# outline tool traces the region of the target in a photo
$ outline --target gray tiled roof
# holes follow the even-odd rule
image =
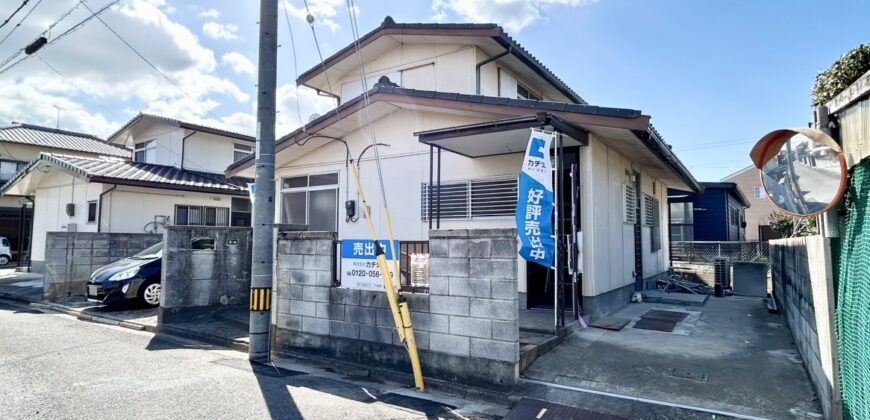
[[[172,166],[144,163],[109,157],[76,157],[64,155],[41,153],[31,164],[3,186],[2,191],[6,190],[41,164],[47,164],[86,179],[90,182],[168,189],[238,195],[247,195],[247,184],[249,179],[237,177],[228,178],[222,175],[182,169]]]
[[[130,120],[113,133],[106,138],[110,141],[125,130],[142,120],[149,120],[187,129],[224,136],[247,141],[253,142],[257,139],[252,136],[235,132],[199,124],[191,123],[167,117],[151,114],[141,112]]]
[[[105,143],[103,140],[91,135],[56,129],[27,124],[17,124],[0,128],[0,142],[6,142],[30,145],[47,148],[60,149],[71,151],[91,153],[109,156],[124,157],[130,157],[132,153],[129,149],[115,145]]]

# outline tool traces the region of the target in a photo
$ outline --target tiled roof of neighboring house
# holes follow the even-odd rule
[[[424,101],[447,101],[474,104],[513,107],[533,112],[564,112],[622,119],[631,119],[644,117],[640,110],[602,107],[585,104],[576,104],[462,94],[408,89],[378,82],[366,94],[372,103],[380,99],[378,95],[394,95],[402,97],[418,98]],[[635,134],[664,161],[689,185],[698,190],[703,190],[689,171],[676,156],[653,127],[649,125],[643,130],[636,130]],[[354,109],[364,103],[364,94],[344,103],[335,110],[327,112],[300,128],[276,140],[276,150],[280,150],[296,141],[302,132],[316,132],[318,127],[339,115],[346,115],[349,109]],[[237,169],[251,164],[254,158],[252,154],[233,163],[227,168],[227,172],[232,172]]]
[[[64,155],[41,153],[36,159],[3,186],[1,192],[5,191],[40,165],[53,166],[72,174],[86,179],[90,182],[200,192],[240,195],[247,195],[247,184],[249,179],[237,177],[228,178],[222,175],[182,169],[172,166],[144,163],[108,157],[76,157]]]
[[[128,149],[120,146],[105,143],[103,140],[91,135],[69,131],[38,126],[29,124],[17,124],[0,128],[0,142],[8,142],[49,148],[119,157],[130,157],[132,152]]]
[[[140,113],[133,118],[109,136],[106,138],[110,140],[118,135],[133,125],[145,119],[159,122],[174,126],[201,132],[219,135],[252,142],[256,140],[253,136],[217,128],[183,121],[166,117],[150,114]]]
[[[485,36],[490,37],[528,66],[540,76],[549,82],[565,95],[573,101],[580,104],[586,104],[587,102],[503,30],[501,26],[491,23],[480,24],[468,23],[452,23],[448,24],[436,23],[397,23],[388,15],[381,25],[359,38],[356,43],[350,44],[324,60],[323,64],[319,64],[301,74],[297,79],[297,83],[303,84],[321,71],[354,51],[357,45],[365,46],[370,40],[381,35],[385,30],[410,34],[417,32],[443,31],[445,36],[449,36],[455,33],[465,36]]]

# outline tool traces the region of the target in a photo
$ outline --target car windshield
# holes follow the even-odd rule
[[[145,259],[158,258],[162,257],[163,244],[164,243],[160,242],[147,248],[131,257],[135,259]]]

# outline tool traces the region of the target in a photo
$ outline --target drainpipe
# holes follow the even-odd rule
[[[111,188],[101,193],[99,196],[98,207],[99,205],[97,222],[98,228],[97,232],[101,232],[101,227],[102,227],[101,223],[103,210],[103,199],[106,194],[113,191],[117,188],[117,184],[113,184]]]
[[[481,75],[481,67],[489,63],[499,59],[507,55],[512,53],[512,46],[509,46],[506,50],[500,53],[490,57],[480,62],[476,66],[476,94],[479,95],[481,94],[481,81],[480,83]]]
[[[181,162],[180,167],[181,169],[185,169],[184,165],[185,145],[185,140],[187,139],[198,132],[199,131],[193,130],[190,134],[183,137],[182,141],[181,158]]]
[[[337,103],[336,107],[341,105],[341,97],[338,95],[329,92],[323,91],[319,89],[315,89],[316,92],[318,96],[330,97],[335,99]],[[302,122],[304,127],[305,123],[306,122],[302,121]]]

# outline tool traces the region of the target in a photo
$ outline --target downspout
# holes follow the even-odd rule
[[[485,65],[501,58],[507,55],[512,53],[512,46],[509,46],[506,50],[500,53],[490,57],[482,61],[477,64],[475,69],[476,73],[476,94],[479,95],[481,94],[481,67]]]
[[[341,104],[341,97],[338,95],[334,94],[330,92],[323,91],[319,89],[315,89],[316,92],[318,96],[330,97],[335,99],[337,101],[337,105],[335,106],[340,106]]]
[[[117,188],[117,184],[113,184],[111,188],[103,192],[99,196],[99,208],[97,222],[98,228],[97,232],[101,232],[102,223],[101,225],[103,210],[103,199],[106,194],[113,191]]]
[[[185,140],[187,139],[198,132],[198,131],[194,130],[189,134],[183,137],[182,139],[181,160],[180,169],[185,169],[184,165],[185,145]]]
[[[26,258],[27,266],[27,272],[31,272],[32,265],[31,258],[31,250],[32,246],[33,230],[34,220],[36,215],[35,210],[35,200],[29,196],[23,197],[30,202],[31,206],[30,231],[29,236],[27,240]],[[20,245],[19,256],[19,267],[24,266],[20,263],[24,260],[24,256],[22,255],[23,247],[23,238],[19,238]],[[26,220],[26,210],[25,215],[24,220]]]

